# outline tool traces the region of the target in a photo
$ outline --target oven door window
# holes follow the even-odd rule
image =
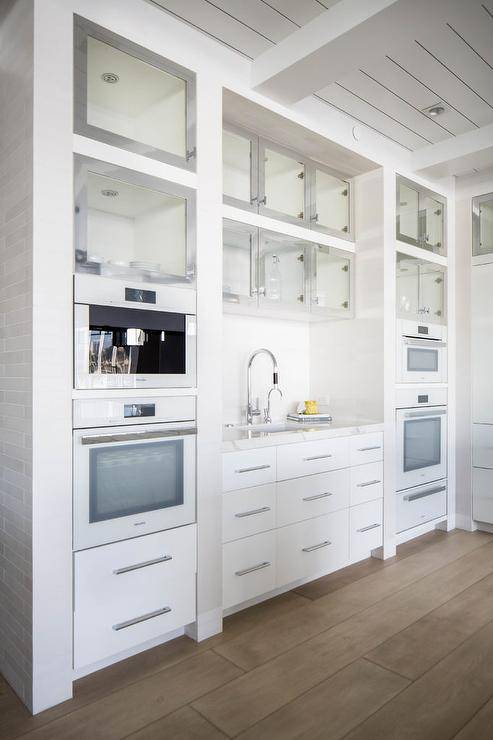
[[[438,349],[414,348],[407,348],[407,372],[438,372]]]
[[[184,501],[184,443],[183,438],[163,441],[105,446],[89,449],[90,479],[89,504],[89,522],[93,523],[182,505]]]
[[[409,472],[441,464],[441,438],[442,430],[440,418],[433,417],[431,418],[415,419],[404,422],[404,434],[403,467],[404,472]]]

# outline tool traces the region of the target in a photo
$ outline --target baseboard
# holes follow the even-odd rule
[[[201,614],[197,614],[197,620],[186,627],[184,632],[191,638],[198,642],[202,641],[222,632],[222,625],[223,611],[221,607]]]
[[[396,534],[396,544],[399,545],[437,529],[445,529],[442,525],[447,524],[447,517],[442,517],[404,531],[400,533]]]

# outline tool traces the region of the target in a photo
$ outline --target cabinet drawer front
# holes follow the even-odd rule
[[[241,603],[247,600],[268,592],[275,588],[276,553],[276,543],[275,532],[265,532],[223,545],[223,606],[227,608]]]
[[[383,462],[376,462],[351,468],[351,486],[350,505],[353,506],[383,497]]]
[[[383,541],[383,501],[380,499],[358,505],[350,509],[350,553],[351,561],[354,562],[370,556],[372,550],[381,546]]]
[[[74,662],[76,668],[98,661],[189,623],[195,619],[195,592],[196,548],[195,525],[76,553],[74,557]]]
[[[277,526],[284,526],[329,513],[349,506],[349,493],[350,473],[349,469],[344,469],[280,482],[277,485]]]
[[[223,494],[222,504],[223,516],[223,542],[227,542],[272,529],[276,526],[276,484],[272,483],[243,490]]]
[[[350,440],[350,464],[353,466],[383,460],[383,433],[379,432],[351,436]]]
[[[237,490],[276,481],[276,447],[270,447],[268,448],[242,451],[237,452],[223,453],[223,491]]]
[[[277,468],[278,480],[282,480],[325,472],[331,470],[347,467],[349,463],[349,443],[348,438],[337,438],[282,446],[277,449]]]
[[[334,513],[281,528],[277,532],[277,578],[276,585],[279,587],[300,579],[318,576],[340,568],[347,564],[349,551],[348,534],[348,510],[346,509]]]
[[[397,533],[445,515],[447,512],[447,494],[445,481],[439,481],[435,483],[401,492],[396,495],[396,515]]]

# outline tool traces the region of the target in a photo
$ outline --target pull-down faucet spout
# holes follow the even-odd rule
[[[267,354],[271,359],[273,367],[273,384],[269,391],[267,407],[264,411],[264,421],[271,424],[271,393],[278,392],[282,398],[282,392],[278,385],[279,379],[279,373],[277,361],[273,353],[269,350],[265,348],[261,348],[254,351],[249,358],[247,368],[247,424],[253,424],[253,417],[262,414],[256,403],[254,407],[252,399],[251,376],[251,370],[254,359],[261,354]]]

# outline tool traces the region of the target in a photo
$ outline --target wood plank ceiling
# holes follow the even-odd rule
[[[406,148],[414,150],[481,127],[493,122],[493,0],[465,0],[466,11],[458,22],[443,17],[443,23],[431,40],[412,39],[400,49],[398,54],[386,55],[383,48],[381,59],[356,70],[317,92],[316,97]],[[334,5],[336,0],[206,0],[151,0],[154,4],[252,60]],[[438,117],[431,117],[426,109],[437,105],[445,109]],[[422,26],[426,29],[426,17]]]

